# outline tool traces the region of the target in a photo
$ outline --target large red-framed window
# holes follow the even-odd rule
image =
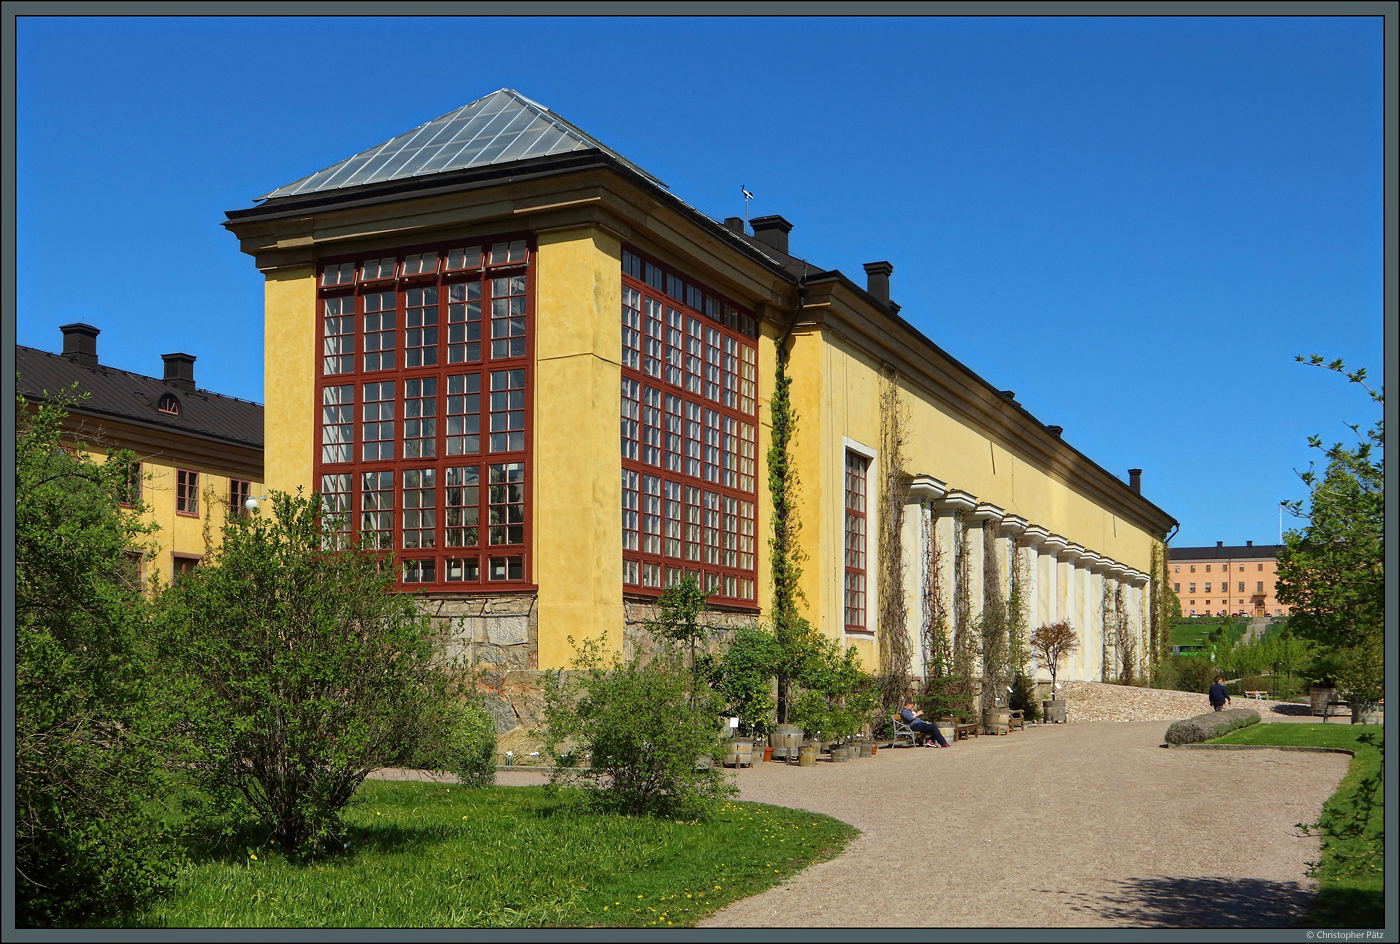
[[[755,605],[756,412],[756,323],[753,316],[689,277],[634,249],[624,248],[622,258],[620,436],[624,592],[653,596],[690,574],[718,602],[739,606]]]
[[[450,591],[530,589],[530,505],[533,320],[532,249],[527,236],[516,234],[471,241],[462,240],[322,261],[318,279],[320,366],[315,471],[335,543],[356,540],[363,546],[393,552],[401,587]]]
[[[866,507],[868,458],[848,450],[845,456],[844,495],[844,540],[843,621],[847,631],[868,631],[866,599],[867,569],[867,522]]]

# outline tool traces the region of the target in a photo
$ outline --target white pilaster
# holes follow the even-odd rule
[[[946,484],[927,475],[913,476],[906,502],[902,538],[904,566],[904,590],[906,609],[906,623],[911,654],[911,674],[921,678],[927,678],[926,653],[922,635],[932,615],[925,610],[924,589],[930,565],[930,545],[934,538],[929,506],[946,493]]]
[[[1076,563],[1084,554],[1084,547],[1070,542],[1057,553],[1057,562],[1060,573],[1060,592],[1063,606],[1062,613],[1082,639],[1084,634],[1084,589],[1078,578]],[[1081,647],[1070,659],[1067,677],[1071,679],[1084,679],[1084,661]]]
[[[955,514],[971,512],[977,505],[975,496],[959,489],[950,489],[943,498],[934,503],[935,509],[940,512],[940,568],[946,569],[947,579],[946,611],[949,616],[949,630],[954,644],[960,638],[960,634],[968,630],[976,612],[980,612],[980,606],[974,611],[973,606],[971,575],[974,569],[971,565],[972,547],[968,547],[969,561],[965,571],[968,581],[966,588],[959,584],[959,578],[955,564],[958,546],[961,536],[957,531]],[[958,594],[965,590],[969,601],[969,611],[965,625],[955,625],[956,601]],[[980,593],[980,580],[975,586]]]

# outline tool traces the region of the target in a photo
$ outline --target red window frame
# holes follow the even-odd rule
[[[753,398],[742,400],[726,389],[725,368],[757,362],[756,319],[697,281],[629,245],[623,248],[621,314],[622,329],[620,419],[620,449],[622,473],[623,591],[625,595],[652,599],[686,574],[694,576],[716,604],[756,612],[757,559],[753,549],[757,499],[751,442],[756,443],[759,420]]]
[[[142,493],[142,464],[138,459],[126,463],[123,472],[123,480],[118,497],[119,504],[123,507],[132,507],[140,502]]]
[[[229,514],[240,516],[246,514],[245,503],[251,495],[251,483],[247,481],[229,478]]]
[[[191,470],[176,469],[176,513],[181,516],[198,517],[199,511],[199,473]]]
[[[867,570],[868,530],[867,506],[869,458],[847,449],[844,463],[843,622],[847,632],[868,632],[868,574]]]
[[[352,371],[327,373],[323,361],[318,367],[317,422],[314,438],[314,478],[350,473],[350,492],[337,498],[340,505],[348,504],[348,538],[358,540],[365,514],[389,513],[389,537],[399,588],[440,592],[495,592],[533,589],[531,569],[533,511],[529,497],[533,471],[533,374],[536,252],[531,235],[518,232],[321,259],[318,267],[317,306],[321,312],[328,297],[353,298],[355,360]],[[448,547],[448,468],[477,467],[477,544],[467,547]],[[394,292],[394,366],[365,370],[364,295]],[[434,470],[432,545],[405,549],[405,471]],[[505,463],[519,463],[522,473],[509,505],[511,536],[520,535],[521,544],[489,546],[489,469]],[[392,383],[392,416],[372,419],[392,430],[392,449],[376,450],[375,458],[365,459],[365,383]],[[521,370],[521,383],[501,414],[510,426],[507,451],[491,452],[492,373]],[[492,279],[524,278],[523,292],[511,290],[497,320],[512,339],[521,337],[518,319],[524,317],[523,351],[518,341],[505,345],[510,356],[492,357]],[[408,319],[410,291],[425,297],[429,288],[437,294],[431,319],[436,325],[412,325]],[[448,438],[474,434],[450,431],[455,417],[467,425],[476,418],[477,451],[448,454]],[[391,473],[392,482],[373,509],[364,509],[364,473]],[[345,412],[341,403],[323,404],[326,388],[350,386],[349,442],[344,444]],[[367,260],[381,261],[393,257],[395,276],[364,280],[360,266]],[[418,416],[409,416],[408,382],[433,380],[432,397],[418,396]],[[435,252],[435,264],[426,272],[405,272],[407,257]],[[326,285],[318,273],[348,264],[356,277]],[[418,455],[408,455],[406,434],[414,420],[420,421]],[[474,377],[478,390],[470,395],[449,390],[448,378],[461,376],[468,387]],[[413,350],[426,351],[433,346],[433,362],[404,367]],[[451,345],[477,344],[476,356],[454,358]],[[467,321],[467,294],[479,295],[472,321]],[[318,350],[325,350],[325,318],[319,318]],[[349,461],[326,461],[344,450],[330,447],[348,445]],[[458,397],[461,412],[449,412],[449,397]],[[331,443],[323,443],[324,430],[333,427]],[[476,337],[469,342],[467,325],[476,325]],[[423,428],[430,417],[434,426],[430,438]],[[465,412],[474,394],[478,410]],[[427,327],[436,327],[436,338],[427,338]],[[422,329],[421,339],[409,332]]]

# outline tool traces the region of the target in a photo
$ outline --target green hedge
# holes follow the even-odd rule
[[[1168,728],[1165,739],[1168,744],[1175,745],[1198,743],[1222,736],[1228,732],[1260,722],[1260,716],[1253,710],[1241,708],[1233,708],[1217,712],[1213,711],[1173,723]]]

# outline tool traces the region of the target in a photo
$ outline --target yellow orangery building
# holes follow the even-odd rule
[[[1151,650],[1148,607],[1173,519],[1141,496],[1136,474],[1125,484],[912,328],[889,299],[889,263],[867,264],[865,286],[788,254],[789,224],[779,216],[714,222],[672,195],[663,183],[544,107],[504,89],[228,212],[226,224],[265,277],[265,438],[268,487],[316,489],[364,543],[394,552],[401,589],[421,593],[430,611],[455,621],[459,642],[477,663],[492,668],[499,724],[527,720],[534,670],[566,666],[572,638],[605,636],[619,647],[662,589],[690,572],[732,622],[764,618],[770,610],[769,401],[782,348],[798,421],[791,457],[798,473],[806,616],[827,634],[858,647],[869,668],[903,651],[915,676],[923,672],[935,627],[968,633],[993,585],[1017,581],[1031,626],[1061,618],[1074,622],[1084,644],[1063,678],[1118,677],[1125,658],[1140,668]]]

